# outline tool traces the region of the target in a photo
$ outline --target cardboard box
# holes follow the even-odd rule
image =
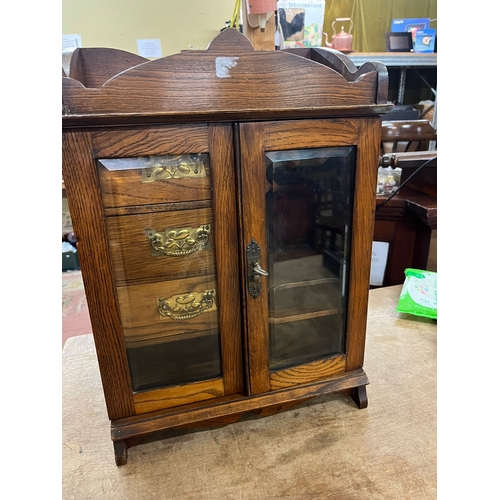
[[[325,2],[324,0],[305,0],[301,1],[277,1],[278,13],[278,21],[280,36],[280,49],[303,47],[320,47],[322,43]]]
[[[436,30],[432,28],[422,30],[418,30],[416,33],[416,40],[414,44],[414,52],[419,53],[433,53],[435,48]]]
[[[391,25],[391,32],[412,32],[413,45],[415,46],[416,39],[416,35],[417,31],[421,30],[425,30],[429,29],[430,22],[430,18],[405,18],[401,19],[393,19]]]

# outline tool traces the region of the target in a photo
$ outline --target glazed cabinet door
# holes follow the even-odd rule
[[[370,131],[374,120],[358,119],[321,120],[246,123],[238,125],[241,156],[240,177],[244,256],[242,260],[245,282],[247,356],[249,384],[252,395],[287,388],[328,378],[362,366],[368,290],[376,180],[377,138]]]
[[[98,197],[101,214],[96,214],[94,225],[86,214],[87,224],[79,228],[79,252],[83,244],[83,261],[98,262],[113,277],[112,293],[105,295],[97,277],[85,281],[86,287],[95,288],[100,302],[95,309],[116,311],[113,321],[120,326],[113,336],[105,326],[93,323],[95,340],[106,345],[106,351],[123,352],[120,373],[113,373],[105,380],[112,391],[124,383],[119,381],[126,375],[129,392],[120,398],[129,401],[129,415],[144,413],[241,392],[243,388],[239,288],[233,277],[238,275],[238,260],[232,126],[199,124],[191,125],[96,129],[84,132],[93,151],[84,174],[96,181],[78,179],[75,183],[88,182],[87,193],[93,189]],[[88,239],[102,237],[106,244],[96,249],[86,244]]]

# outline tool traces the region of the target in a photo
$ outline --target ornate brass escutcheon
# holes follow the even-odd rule
[[[146,234],[150,241],[153,255],[163,254],[170,256],[183,256],[191,254],[197,251],[205,249],[209,244],[209,237],[211,230],[211,224],[206,224],[195,228],[187,227],[189,228],[166,229],[162,232],[155,231],[154,229],[147,229]]]
[[[262,289],[262,276],[268,276],[268,272],[261,268],[259,262],[261,257],[260,252],[260,246],[253,238],[247,247],[247,261],[248,283],[248,289],[250,294],[253,298],[257,298]]]
[[[215,301],[215,289],[211,289],[201,292],[194,292],[176,295],[166,298],[157,298],[158,312],[162,318],[170,318],[174,320],[188,320],[199,316],[203,313],[213,311],[217,309]]]
[[[177,156],[153,157],[151,159],[155,165],[142,170],[142,176],[141,181],[144,183],[173,179],[188,178],[197,178],[206,177],[206,172],[203,160],[199,156],[191,155],[181,155]]]

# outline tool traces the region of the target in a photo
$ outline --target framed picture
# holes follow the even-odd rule
[[[413,52],[413,41],[411,32],[386,32],[385,36],[386,46],[386,52]]]
[[[415,45],[416,39],[416,35],[417,31],[424,30],[428,29],[430,24],[430,18],[404,18],[402,19],[393,19],[391,23],[391,32],[410,32],[412,35],[413,44]]]
[[[277,1],[277,28],[279,32],[280,41],[279,45],[282,49],[302,47],[320,47],[322,44],[323,24],[324,20],[325,0],[298,0],[294,1],[282,0]]]

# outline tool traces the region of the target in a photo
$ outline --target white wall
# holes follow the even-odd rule
[[[81,34],[83,47],[109,47],[137,53],[137,39],[161,39],[163,57],[191,48],[205,49],[212,40],[232,17],[235,0],[62,0],[62,34]]]

